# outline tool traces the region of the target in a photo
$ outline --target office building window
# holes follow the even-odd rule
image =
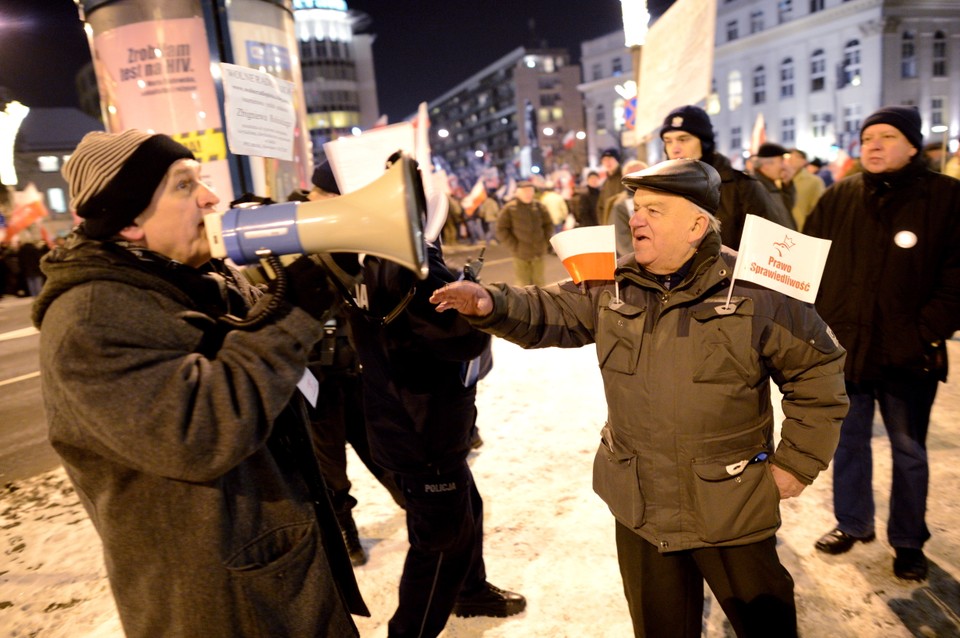
[[[39,156],[37,159],[38,169],[42,172],[55,172],[60,170],[59,156]]]
[[[792,18],[793,4],[792,0],[779,0],[778,5],[778,23],[782,24],[788,21]]]
[[[766,78],[764,66],[760,65],[754,69],[752,77],[752,88],[753,104],[763,104],[766,98],[765,81]]]
[[[788,118],[781,119],[781,142],[784,144],[791,144],[795,143],[795,118],[792,117]]]
[[[793,58],[786,58],[781,62],[780,69],[780,98],[790,98],[794,96],[794,78],[795,72]]]
[[[751,34],[759,32],[763,30],[764,26],[763,11],[752,11],[750,17],[750,30]]]
[[[825,0],[810,0],[810,13],[814,13],[823,10],[825,5]]]
[[[861,126],[861,107],[858,103],[844,106],[843,111],[844,122],[843,127],[845,138],[852,139],[852,136],[858,136]]]
[[[615,76],[621,75],[623,72],[623,66],[622,61],[620,57],[615,57],[612,61],[612,75]]]
[[[934,35],[933,46],[932,75],[935,77],[947,77],[947,43],[945,35],[942,31],[936,31]]]
[[[861,81],[860,48],[859,40],[852,40],[847,42],[844,49],[842,66],[841,81],[841,87],[852,86],[859,86]]]
[[[728,108],[731,112],[735,110],[742,104],[743,98],[743,86],[740,71],[732,71],[728,76]]]
[[[738,24],[736,20],[733,20],[726,23],[726,29],[727,41],[732,41],[738,39]]]
[[[592,79],[597,80],[602,79],[603,75],[602,70],[602,64],[594,64],[592,67]]]
[[[826,69],[826,57],[823,49],[816,49],[811,56],[810,70],[811,80],[810,91],[819,91],[825,89]]]
[[[732,127],[731,130],[731,151],[735,152],[739,154],[742,149],[742,131],[741,127]]]
[[[811,117],[811,129],[812,135],[816,138],[822,138],[827,136],[827,125],[829,121],[829,115],[822,113],[813,113]]]
[[[902,36],[901,47],[901,78],[913,78],[917,77],[917,65],[915,41],[915,34],[911,31],[905,31]]]
[[[939,96],[937,97],[932,97],[930,104],[930,122],[931,126],[936,126],[945,124],[944,119],[944,114],[946,101],[946,97]]]

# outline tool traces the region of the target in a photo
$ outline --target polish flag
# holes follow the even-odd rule
[[[31,183],[22,191],[15,192],[13,197],[14,209],[7,218],[7,226],[5,236],[5,241],[10,241],[26,228],[38,221],[50,215],[44,203],[42,196],[35,186]]]
[[[751,136],[750,147],[749,151],[752,156],[756,155],[760,146],[767,141],[765,126],[765,120],[762,112],[757,114]]]
[[[557,233],[549,241],[576,285],[585,280],[613,280],[616,266],[616,250],[615,227],[610,225],[575,228]]]
[[[487,199],[487,194],[482,175],[477,181],[471,190],[461,201],[461,205],[464,210],[464,213],[468,216],[472,215],[481,204]]]
[[[746,280],[809,303],[815,302],[830,247],[831,241],[808,236],[779,225],[755,215],[747,215],[745,221],[733,279]]]
[[[565,150],[570,150],[574,147],[576,140],[576,132],[573,130],[571,130],[566,133],[562,139],[562,145]]]

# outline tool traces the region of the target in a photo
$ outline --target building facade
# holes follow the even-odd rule
[[[633,68],[631,51],[625,44],[623,31],[618,31],[581,43],[582,83],[577,87],[583,96],[588,166],[597,167],[599,155],[606,149],[613,147],[621,149],[625,125],[625,105],[636,91],[635,72]]]
[[[430,140],[432,153],[445,169],[472,180],[481,169],[494,167],[509,176],[528,177],[532,174],[547,174],[566,165],[576,172],[586,163],[586,147],[576,135],[584,129],[582,97],[577,88],[580,81],[580,67],[569,63],[569,54],[563,49],[529,49],[520,46],[428,104],[431,123]]]
[[[921,113],[925,142],[955,138],[960,130],[960,4],[954,0],[718,0],[714,77],[715,94],[705,100],[716,130],[718,149],[739,164],[748,151],[754,124],[761,113],[765,122],[767,139],[804,150],[810,155],[832,161],[842,150],[853,157],[859,156],[859,129],[864,118],[882,105],[914,105]],[[948,128],[942,133],[938,124]]]
[[[371,128],[377,121],[379,114],[372,49],[373,35],[355,33],[369,22],[368,15],[348,10],[345,0],[294,0],[295,29],[298,41],[308,126],[312,142],[315,163],[322,154],[322,144],[343,135],[351,135],[353,131]]]

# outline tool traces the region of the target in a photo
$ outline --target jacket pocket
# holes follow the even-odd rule
[[[247,636],[304,636],[349,626],[349,620],[341,607],[316,523],[311,520],[272,529],[252,541],[226,560],[225,566],[229,573],[238,616],[238,631]]]
[[[780,525],[779,492],[766,461],[750,462],[764,448],[753,447],[707,460],[693,462],[693,493],[695,505],[698,537],[705,542],[715,544],[743,539],[768,531],[775,531]]]
[[[645,309],[622,303],[601,307],[598,320],[597,345],[598,360],[601,369],[630,374],[635,372],[639,359],[645,320]]]
[[[693,337],[700,345],[701,356],[693,373],[693,380],[697,383],[728,383],[732,381],[742,381],[751,387],[760,381],[760,364],[749,366],[757,357],[751,346],[752,328],[752,317],[750,313],[750,304],[739,301],[733,313],[723,315],[718,313],[714,307],[699,308],[691,312],[697,334]]]
[[[593,469],[593,489],[608,506],[615,517],[622,523],[636,529],[640,528],[644,521],[645,506],[641,490],[637,466],[638,460],[637,455],[631,452],[614,452],[611,448],[609,426],[605,426],[602,435],[602,440],[595,457]]]

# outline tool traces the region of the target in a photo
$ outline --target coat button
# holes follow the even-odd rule
[[[660,547],[664,549],[668,548],[669,547],[669,543],[666,541],[661,541],[660,543]]]

